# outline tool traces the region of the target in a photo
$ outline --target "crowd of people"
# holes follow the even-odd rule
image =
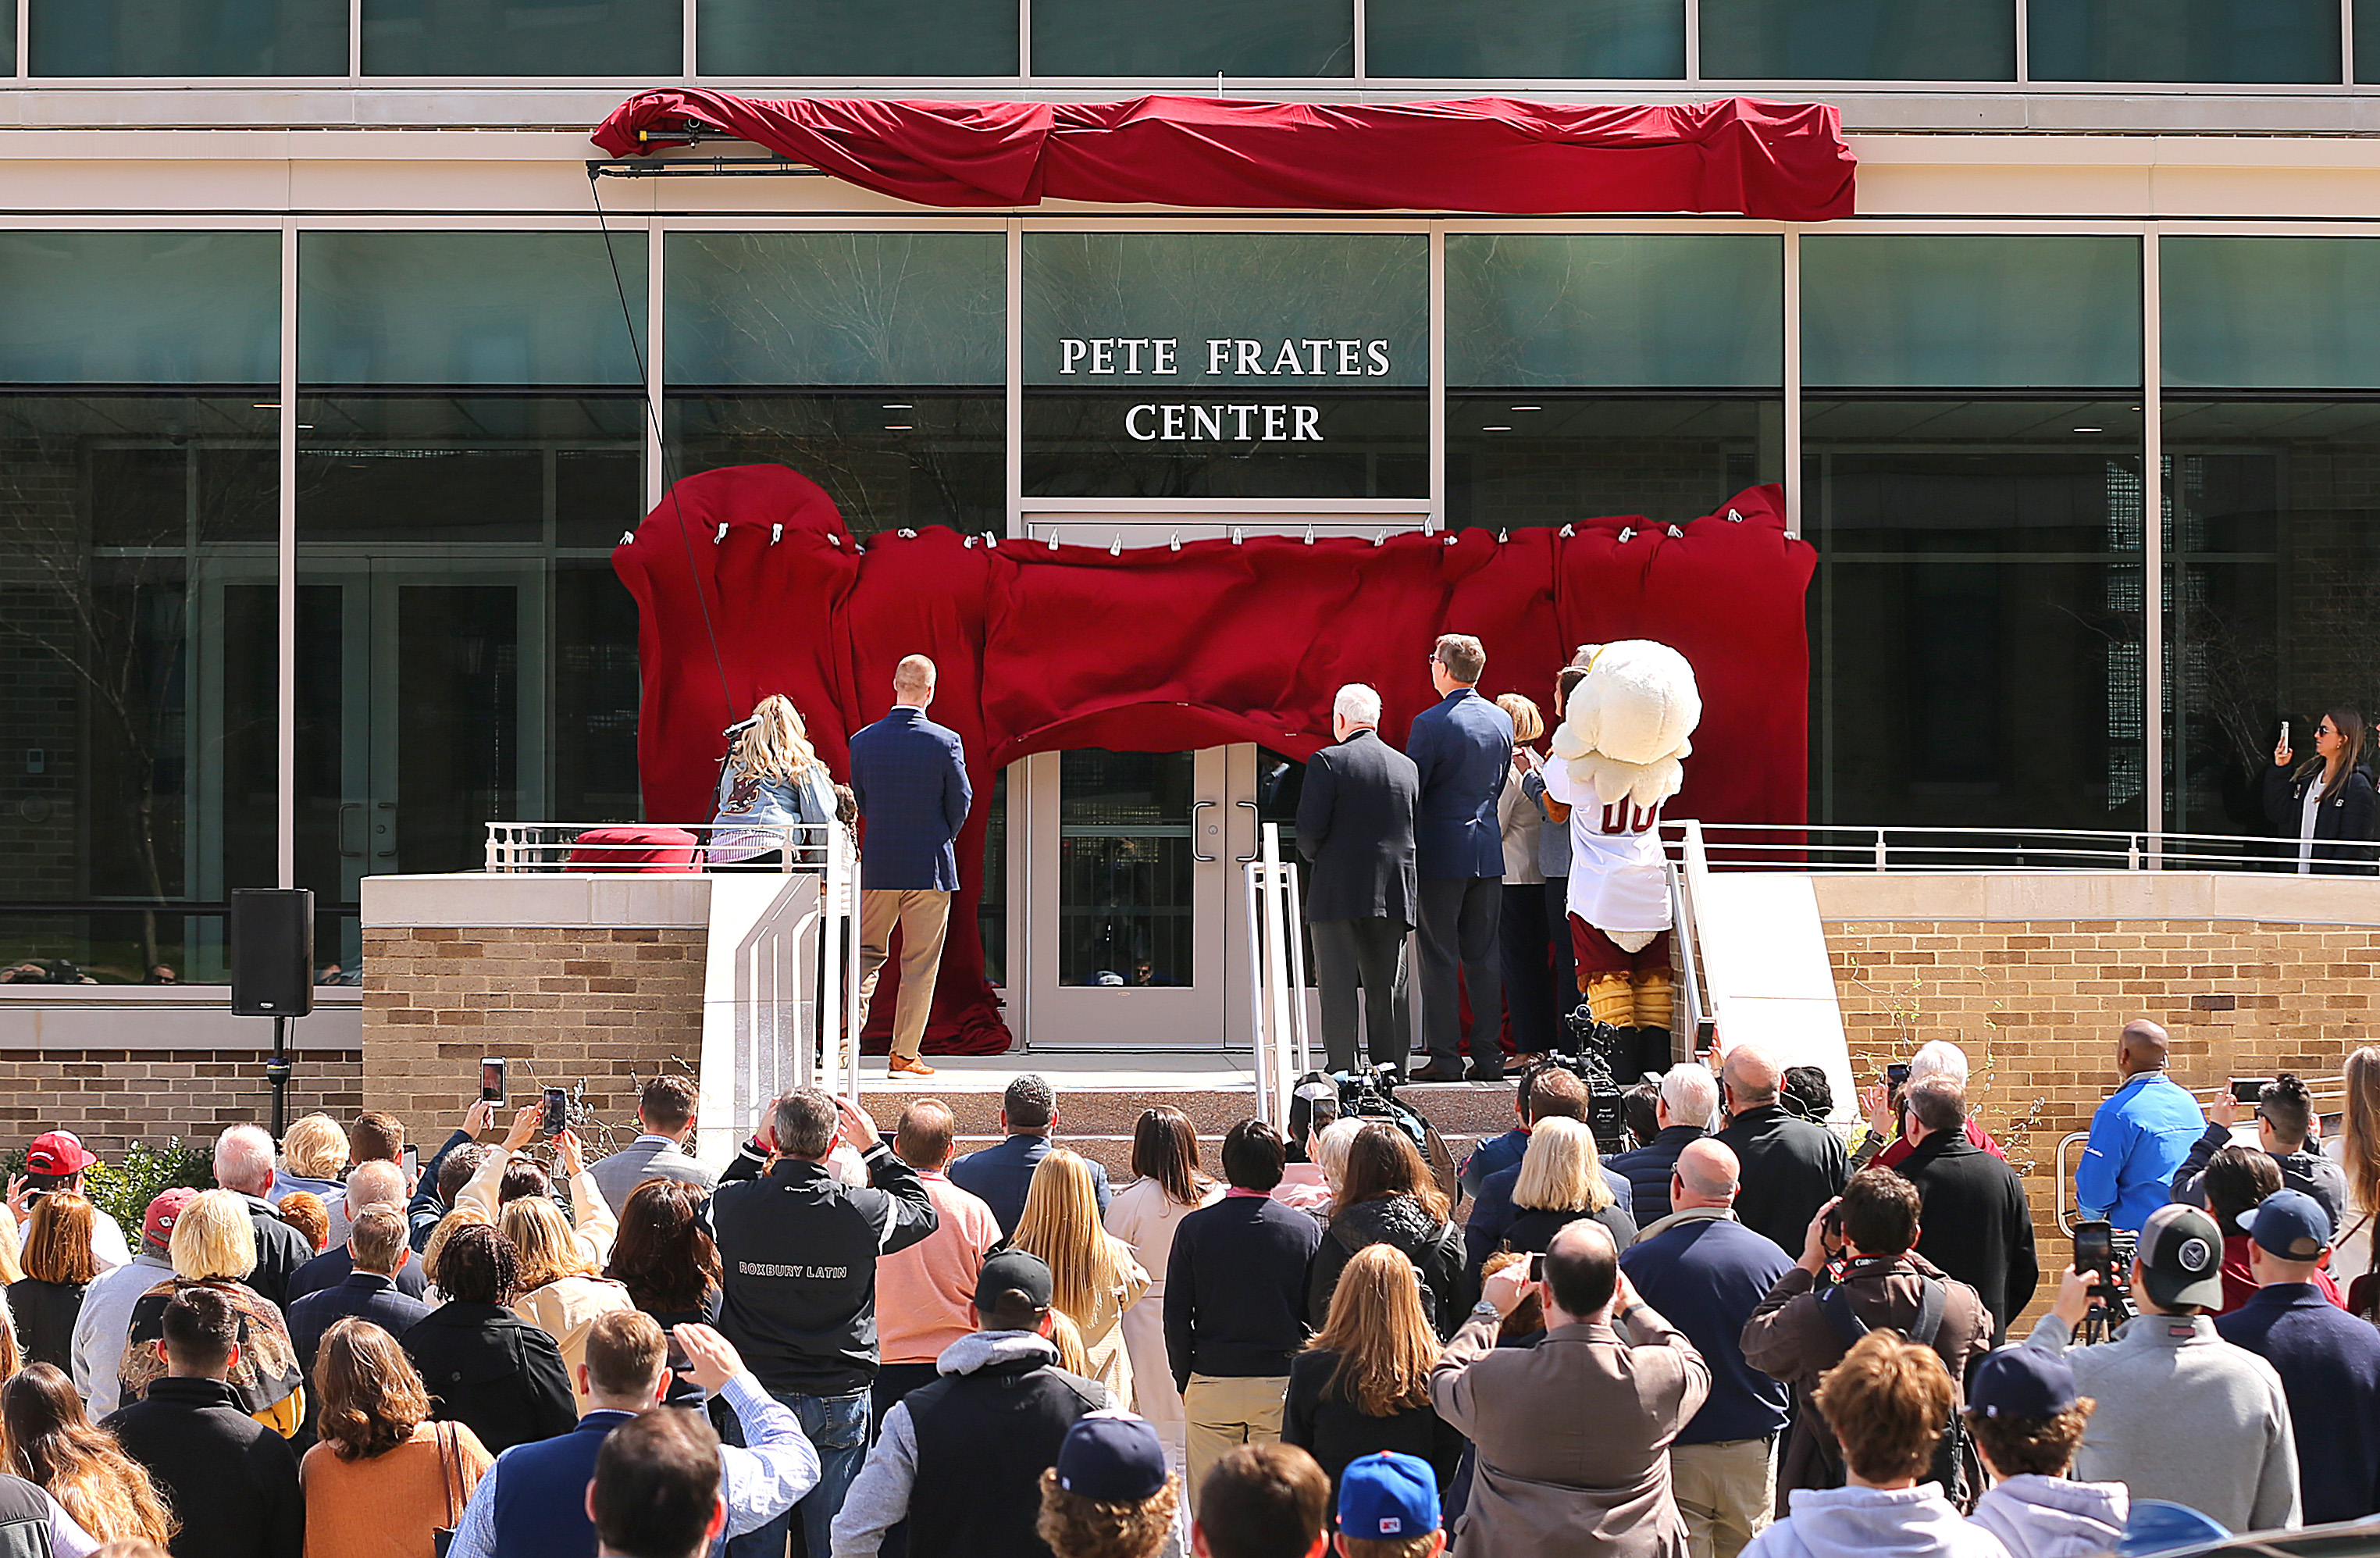
[[[2380,1048],[2350,1056],[2343,1127],[2326,1148],[2306,1085],[2285,1075],[2255,1089],[2255,1147],[2168,1074],[2164,1031],[2137,1021],[2118,1040],[2119,1087],[2095,1117],[2076,1191],[2131,1259],[2069,1265],[2029,1335],[2011,1336],[2044,1279],[2022,1182],[1968,1109],[1966,1056],[1937,1041],[1863,1097],[1870,1128],[1848,1150],[1799,1078],[1755,1042],[1663,1074],[1624,1153],[1598,1152],[1585,1081],[1555,1064],[1524,1072],[1513,1128],[1475,1147],[1452,1206],[1399,1122],[1324,1115],[1299,1141],[1254,1118],[1228,1129],[1211,1178],[1190,1119],[1160,1103],[1137,1120],[1126,1184],[1056,1139],[1061,1102],[1043,1077],[1019,1077],[1002,1097],[1002,1141],[961,1156],[948,1103],[915,1098],[887,1133],[856,1102],[802,1089],[780,1098],[717,1172],[686,1152],[697,1095],[683,1077],[646,1084],[634,1142],[591,1162],[576,1136],[478,1103],[415,1175],[401,1123],[381,1113],[222,1133],[212,1188],[159,1194],[132,1238],[83,1193],[94,1155],[64,1130],[31,1142],[0,1223],[0,1553],[129,1558],[725,1557],[1249,1558],[1304,1555],[1647,1558],[2083,1558],[2143,1529],[2209,1535],[2380,1516],[2380,1348],[2366,1224],[2380,1199]]]

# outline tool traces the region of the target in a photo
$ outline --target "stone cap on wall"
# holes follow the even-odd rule
[[[1812,874],[1821,916],[1826,920],[2003,921],[2213,920],[2286,924],[2380,925],[2380,877],[2301,876],[2283,872],[2137,871],[2094,872],[1894,872]]]
[[[540,928],[578,926],[699,927],[709,923],[714,878],[701,873],[570,872],[459,872],[366,877],[360,885],[361,922],[367,929],[420,927]]]

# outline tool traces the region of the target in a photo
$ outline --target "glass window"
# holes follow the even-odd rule
[[[2380,323],[2368,303],[2380,286],[2380,240],[2330,237],[2174,237],[2162,240],[2160,253],[2164,377],[2168,385],[2238,389],[2341,389],[2380,387]]]
[[[603,237],[592,232],[310,232],[301,236],[298,298],[299,374],[308,383],[480,385],[642,385],[639,352],[645,336],[646,240],[642,233],[613,236],[608,257]]]
[[[1366,13],[1367,71],[1374,77],[1451,79],[1678,79],[1684,75],[1684,17],[1682,0],[1524,0],[1492,7],[1451,7],[1427,0],[1369,0]]]
[[[1128,753],[1082,749],[1062,753],[1060,786],[1060,982],[1067,985],[1192,984],[1195,980],[1191,802],[1195,795],[1195,753]]]
[[[2338,82],[2341,79],[2340,10],[2335,0],[2061,0],[2056,5],[2034,5],[2028,14],[2031,78],[2045,81],[2157,81],[2219,83]]]
[[[968,530],[1001,530],[1005,525],[1006,239],[999,233],[672,234],[668,252],[669,449],[675,471],[780,462],[820,482],[856,532],[942,523]]]
[[[0,382],[21,383],[277,383],[279,376],[279,237],[273,233],[20,231],[0,235]]]
[[[1831,80],[2012,80],[2015,76],[2015,13],[2011,0],[1701,0],[1701,68],[1706,79]]]
[[[1351,77],[1354,69],[1354,0],[1034,0],[1030,6],[1031,72],[1038,77],[1212,78],[1220,73],[1231,77]]]
[[[1016,0],[688,0],[697,6],[698,54],[702,75],[743,78],[915,76],[937,77],[1012,76],[1018,74],[1020,26]]]
[[[0,0],[0,75],[14,75],[17,69],[16,52],[16,0]]]
[[[681,0],[362,0],[362,69],[369,76],[588,77],[644,78],[679,74],[683,35]]]
[[[1783,479],[1782,396],[1636,396],[1567,391],[1449,394],[1448,400],[1448,523],[1455,527],[1559,526],[1597,516],[1642,515],[1659,524],[1682,524],[1714,511],[1730,496],[1751,485]]]
[[[346,76],[348,0],[29,0],[30,73],[46,77],[148,77]]]
[[[1007,870],[1008,771],[1004,768],[996,773],[989,804],[982,881],[978,907],[978,928],[983,949],[985,979],[995,987],[1006,986],[1005,969],[1008,896]]]
[[[2353,0],[2354,75],[2357,81],[2366,83],[2380,81],[2380,0]]]
[[[1812,236],[1803,239],[1803,361],[1804,384],[1863,387],[2131,386],[2141,383],[2140,245],[2132,237],[1973,236]]]
[[[1658,387],[1782,384],[1782,247],[1772,236],[1673,235],[1563,236],[1459,234],[1447,238],[1447,364],[1450,385]]]
[[[1427,240],[1418,235],[1100,234],[1028,234],[1025,245],[1025,492],[1053,496],[1426,496],[1427,492]]]

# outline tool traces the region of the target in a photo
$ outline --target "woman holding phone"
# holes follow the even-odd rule
[[[2339,706],[2324,714],[2315,732],[2314,755],[2290,773],[2294,754],[2286,724],[2264,778],[2264,803],[2268,821],[2298,839],[2296,858],[2298,874],[2374,874],[2374,783],[2366,764],[2365,724],[2358,711]]]

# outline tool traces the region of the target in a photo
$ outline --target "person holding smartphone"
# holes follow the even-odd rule
[[[2375,790],[2366,761],[2366,727],[2359,711],[2341,706],[2325,712],[2316,729],[2313,756],[2291,773],[2296,755],[2289,743],[2287,724],[2264,776],[2263,801],[2268,821],[2298,841],[2295,858],[2298,874],[2374,874]]]

